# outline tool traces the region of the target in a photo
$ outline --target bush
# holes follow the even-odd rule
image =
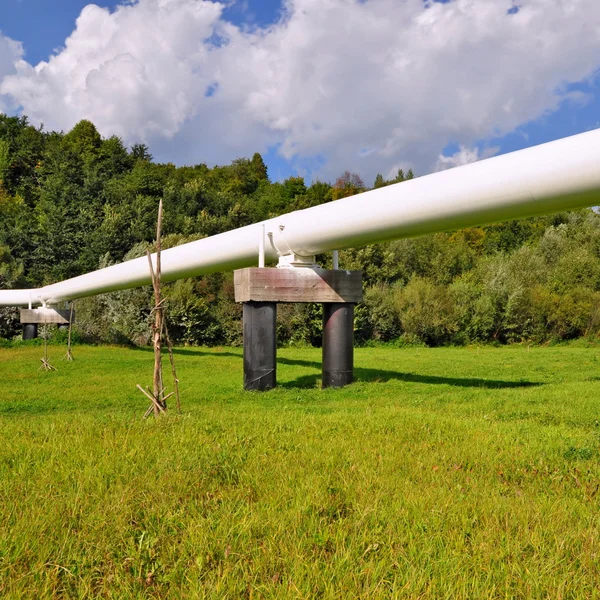
[[[4,307],[0,309],[0,338],[10,339],[16,336],[20,335],[22,327],[20,322],[19,309],[15,308]]]
[[[435,284],[426,279],[414,276],[404,288],[396,288],[396,304],[404,332],[413,335],[429,345],[440,345],[450,341],[454,333],[458,330],[458,326],[451,297],[447,287]]]
[[[356,317],[358,337],[362,342],[368,339],[385,342],[395,339],[402,334],[402,327],[395,299],[396,287],[380,284],[366,289],[364,296],[364,301]]]
[[[555,341],[572,339],[583,336],[588,337],[598,335],[600,331],[600,293],[591,291],[585,288],[578,288],[564,294],[560,294],[541,288],[534,290],[535,306],[535,311],[539,316],[539,331],[544,332],[546,339]]]
[[[320,347],[322,343],[322,334],[323,308],[321,304],[278,304],[277,335],[278,344],[282,345],[291,344],[310,345]]]
[[[600,260],[589,248],[583,247],[577,247],[568,251],[558,259],[555,267],[552,272],[550,283],[551,289],[560,293],[564,293],[575,288],[588,288],[591,290],[600,290]]]

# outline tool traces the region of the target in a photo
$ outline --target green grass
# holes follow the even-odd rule
[[[0,598],[600,598],[600,426],[600,348],[364,349],[356,350],[357,383],[343,390],[319,390],[320,351],[311,349],[280,349],[278,372],[281,388],[260,395],[241,391],[241,352],[236,349],[179,349],[177,354],[184,414],[142,421],[147,403],[134,384],[151,384],[152,354],[147,350],[75,346],[75,363],[59,362],[64,348],[49,348],[57,373],[38,372],[41,347],[0,348]]]

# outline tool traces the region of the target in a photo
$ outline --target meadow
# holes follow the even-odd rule
[[[241,390],[241,349],[178,348],[175,353],[182,387],[182,413],[142,420],[148,402],[134,386],[151,384],[152,354],[146,349],[75,346],[73,364],[59,361],[65,348],[50,346],[50,357],[58,372],[39,372],[40,346],[0,347],[0,598],[257,598],[600,598],[600,422],[600,347],[368,348],[356,350],[356,383],[344,389],[320,391],[320,350],[308,348],[280,348],[278,366],[280,388],[261,394]]]

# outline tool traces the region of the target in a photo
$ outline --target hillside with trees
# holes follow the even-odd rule
[[[282,214],[350,196],[368,189],[358,174],[345,172],[332,184],[316,181],[308,186],[302,177],[291,177],[282,182],[271,182],[261,154],[235,160],[229,165],[210,168],[205,164],[181,167],[155,162],[148,147],[139,144],[127,149],[118,137],[102,138],[91,121],[81,121],[68,133],[46,132],[29,124],[27,118],[0,115],[0,285],[2,289],[40,286],[142,255],[153,243],[158,200],[164,198],[164,248],[198,239]],[[590,209],[397,241],[340,252],[341,267],[364,270],[365,302],[356,308],[356,335],[359,343],[380,342],[442,344],[547,342],[597,336],[600,331],[600,217]],[[234,303],[231,272],[178,281],[165,286],[172,336],[178,343],[216,345],[241,343],[241,308]],[[151,286],[77,301],[79,335],[90,341],[145,344],[150,338],[149,314]],[[320,343],[321,308],[316,305],[279,306],[279,343]],[[0,310],[0,337],[10,338],[19,334],[18,310]],[[400,171],[392,181],[377,175],[372,187],[376,188],[414,178],[413,173]],[[330,265],[330,256],[321,256],[321,265]]]

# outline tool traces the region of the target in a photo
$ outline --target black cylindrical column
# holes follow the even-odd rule
[[[323,333],[322,356],[322,388],[341,387],[353,382],[353,339],[354,305],[350,303],[323,303]]]
[[[38,337],[38,323],[23,323],[23,332],[22,334],[23,340],[29,340],[34,339]]]
[[[276,302],[244,302],[243,307],[243,351],[244,373],[244,390],[263,391],[276,387]]]

